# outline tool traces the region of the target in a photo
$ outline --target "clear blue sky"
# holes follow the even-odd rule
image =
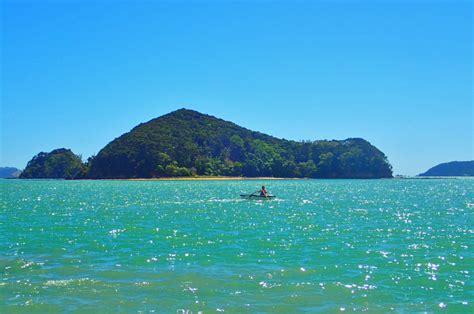
[[[214,115],[254,130],[289,139],[344,139],[350,137],[363,137],[386,153],[397,174],[417,174],[440,162],[473,159],[473,6],[471,1],[379,1],[295,2],[247,1],[243,2],[159,1],[18,1],[3,0],[1,16],[1,148],[0,165],[24,168],[28,160],[38,152],[66,146],[86,158],[137,124],[183,107]]]

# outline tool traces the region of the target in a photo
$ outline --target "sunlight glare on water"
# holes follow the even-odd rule
[[[473,312],[473,237],[474,179],[442,179],[436,180],[313,180],[233,181],[81,181],[1,180],[0,219],[0,312],[19,311],[152,311],[173,313],[224,312],[321,312],[358,311],[385,312],[390,311],[411,312],[436,311]],[[241,199],[238,194],[254,192],[263,183],[278,199],[266,201]]]

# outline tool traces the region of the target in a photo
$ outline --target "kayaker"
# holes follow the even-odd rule
[[[261,190],[260,191],[260,196],[262,196],[267,197],[268,195],[268,193],[265,187],[266,186],[262,186]]]

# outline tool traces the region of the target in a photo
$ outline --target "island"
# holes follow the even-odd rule
[[[431,168],[418,176],[474,176],[474,160],[472,161],[455,161],[443,163],[440,164]]]
[[[180,109],[137,126],[109,143],[96,156],[92,156],[84,163],[79,163],[80,158],[69,150],[57,150],[48,154],[40,153],[29,162],[22,177],[59,177],[73,179],[89,178],[96,179],[165,178],[170,177],[221,176],[254,177],[311,178],[392,178],[392,169],[385,154],[362,138],[351,138],[344,140],[295,141],[278,138],[244,128],[228,121],[187,109]],[[59,152],[66,155],[62,158],[52,157]]]

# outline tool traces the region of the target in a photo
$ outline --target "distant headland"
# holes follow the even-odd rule
[[[451,161],[453,162],[442,163],[436,166],[431,168],[418,176],[474,176],[474,161]]]
[[[0,167],[0,178],[5,179],[17,178],[20,176],[21,172],[21,170],[14,167]]]
[[[324,140],[300,142],[276,138],[262,133],[249,130],[227,121],[191,110],[180,109],[137,126],[128,132],[110,142],[95,156],[90,156],[85,163],[69,149],[56,149],[49,153],[40,152],[28,163],[20,178],[111,179],[190,177],[198,176],[217,177],[269,177],[292,178],[392,178],[392,169],[385,154],[362,138],[351,138],[344,140]]]

